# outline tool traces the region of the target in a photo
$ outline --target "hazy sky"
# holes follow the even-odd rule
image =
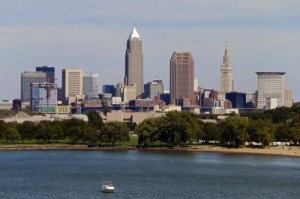
[[[20,76],[23,71],[34,71],[36,66],[46,65],[56,67],[57,84],[61,85],[61,69],[68,67],[76,67],[81,68],[86,72],[96,72],[100,74],[100,84],[116,84],[124,79],[124,64],[126,41],[133,27],[136,27],[143,41],[144,64],[144,77],[145,83],[153,80],[156,76],[164,81],[165,87],[169,90],[169,61],[173,51],[191,51],[195,60],[195,77],[199,78],[199,85],[204,88],[220,90],[220,69],[226,43],[228,41],[233,68],[235,91],[252,92],[256,90],[256,72],[286,72],[286,88],[292,90],[296,101],[300,101],[300,0],[294,0],[159,0],[16,0],[0,0],[0,99],[7,99],[20,98]]]

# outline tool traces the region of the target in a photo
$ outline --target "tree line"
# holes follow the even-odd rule
[[[94,111],[87,112],[87,115],[89,120],[86,122],[82,120],[72,118],[72,119],[60,121],[42,121],[38,123],[27,121],[20,124],[18,123],[5,123],[4,121],[0,121],[0,139],[6,140],[12,143],[20,140],[23,142],[26,140],[33,140],[42,141],[48,143],[57,143],[62,140],[67,140],[68,143],[73,144],[86,144],[89,146],[95,146],[100,145],[104,143],[114,145],[118,142],[124,142],[129,140],[129,130],[128,126],[124,123],[120,122],[109,122],[104,124],[102,119],[98,112]]]
[[[296,145],[300,143],[300,104],[296,104],[291,108],[283,107],[266,111],[262,110],[248,111],[241,112],[239,116],[235,115],[229,115],[225,120],[216,120],[216,123],[206,123],[200,120],[208,115],[196,115],[192,113],[184,111],[180,112],[174,111],[166,113],[163,117],[146,119],[138,125],[130,123],[114,122],[103,123],[102,119],[98,112],[94,111],[87,112],[88,122],[76,119],[60,121],[44,121],[37,123],[27,121],[21,124],[15,123],[6,123],[0,120],[0,138],[12,142],[19,140],[23,141],[28,140],[39,140],[51,143],[56,143],[66,139],[68,143],[75,144],[86,144],[90,146],[100,146],[104,144],[108,144],[115,145],[121,142],[129,141],[129,129],[138,135],[138,145],[142,147],[163,145],[174,146],[179,146],[196,143],[200,140],[206,143],[214,141],[222,145],[233,147],[239,147],[246,142],[253,143],[260,143],[263,147],[274,141],[283,142],[290,142]],[[209,118],[216,118],[218,117],[209,114]]]
[[[247,142],[254,145],[256,143],[263,147],[266,146],[275,141],[280,142],[291,142],[296,145],[300,142],[300,106],[297,104],[290,108],[283,107],[272,110],[265,111],[263,110],[257,110],[249,112],[241,112],[240,116],[234,115],[229,115],[226,119],[217,121],[216,123],[205,123],[198,119],[201,117],[208,117],[204,115],[198,116],[188,112],[168,112],[165,116],[158,118],[150,118],[145,120],[138,125],[135,130],[139,138],[137,143],[141,146],[146,146],[157,145],[157,143],[175,146],[194,143],[200,140],[207,143],[214,141],[222,145],[233,147],[239,147]],[[212,119],[217,117],[208,116]]]

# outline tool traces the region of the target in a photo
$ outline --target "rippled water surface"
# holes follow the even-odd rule
[[[149,152],[127,151],[118,152],[94,151],[0,151],[0,198],[108,198],[113,199],[118,198],[131,199],[135,198],[152,199],[185,198],[189,199],[198,198],[300,198],[300,159],[292,158],[229,154],[207,153]],[[113,181],[117,191],[112,194],[105,194],[100,191],[101,182],[105,180]]]

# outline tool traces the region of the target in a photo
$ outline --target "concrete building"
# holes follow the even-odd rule
[[[97,73],[84,73],[83,76],[83,95],[85,95],[85,99],[87,100],[92,99],[98,99],[99,97],[98,98],[99,91],[98,87],[99,83],[99,74]]]
[[[200,96],[200,106],[203,107],[214,107],[215,105],[215,103],[218,99],[218,91],[216,91],[212,89],[203,89],[202,91],[201,89]]]
[[[284,106],[284,97],[285,85],[284,72],[256,72],[257,76],[257,108],[261,109],[266,107],[266,98],[276,98],[277,100],[277,106],[280,107]]]
[[[277,98],[272,98],[268,97],[266,98],[266,102],[265,109],[268,110],[269,110],[277,108],[278,104],[277,103]]]
[[[46,82],[53,83],[55,83],[55,68],[53,67],[43,66],[39,66],[37,67],[36,68],[36,72],[42,72],[46,73]]]
[[[32,83],[31,86],[31,102],[30,100],[31,111],[39,112],[44,113],[56,113],[57,99],[57,85],[53,83],[49,83],[45,82],[46,83]]]
[[[128,104],[130,100],[132,100],[136,99],[137,93],[136,95],[136,90],[137,88],[135,84],[130,84],[132,85],[122,87],[121,90],[121,95],[122,101],[126,104]]]
[[[46,73],[40,72],[34,72],[26,71],[23,73],[21,73],[21,101],[24,102],[30,102],[31,94],[30,87],[31,83],[42,83],[46,82]]]
[[[225,53],[223,57],[223,62],[221,66],[221,71],[220,69],[221,75],[220,79],[221,87],[220,92],[223,93],[225,93],[233,91],[233,71],[232,67],[229,53],[229,49],[227,45],[226,45],[225,49]]]
[[[0,100],[0,110],[11,110],[13,107],[13,102],[10,100]]]
[[[170,60],[170,91],[171,103],[173,104],[177,104],[177,102],[183,98],[188,98],[191,102],[195,101],[194,98],[194,60],[191,53],[189,52],[174,52]]]
[[[148,118],[153,118],[160,117],[164,115],[164,113],[150,112],[133,112],[115,111],[114,110],[112,111],[107,113],[107,122],[115,121],[124,122],[130,122],[138,124],[142,122],[144,120]]]
[[[194,78],[194,92],[198,92],[199,82],[198,78]]]
[[[143,60],[142,41],[140,37],[140,36],[135,27],[134,27],[127,41],[127,46],[125,56],[125,71],[124,84],[128,86],[133,85],[131,84],[136,84],[136,95],[139,96],[143,94],[144,92],[144,87],[143,66]]]
[[[293,102],[292,91],[290,90],[285,90],[284,99],[284,106],[287,107],[292,107],[293,106]]]
[[[65,105],[69,104],[74,103],[77,101],[79,101],[84,98],[83,93],[83,72],[81,69],[71,68],[67,68],[62,70],[62,82],[63,100],[63,104]]]
[[[163,81],[161,80],[155,79],[151,82],[148,82],[144,87],[145,91],[144,96],[145,98],[154,99],[159,99],[161,94],[164,92],[164,88]]]

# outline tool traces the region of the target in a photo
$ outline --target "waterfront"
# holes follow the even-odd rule
[[[32,150],[22,150],[18,151],[0,151],[0,170],[1,174],[0,183],[0,198],[147,198],[237,198],[297,198],[300,193],[298,186],[300,170],[300,159],[287,157],[280,157],[234,154],[229,154],[198,152],[166,152],[134,151],[101,151],[57,150],[38,151]],[[103,180],[113,181],[116,187],[116,194],[104,194],[100,192],[100,185]]]

